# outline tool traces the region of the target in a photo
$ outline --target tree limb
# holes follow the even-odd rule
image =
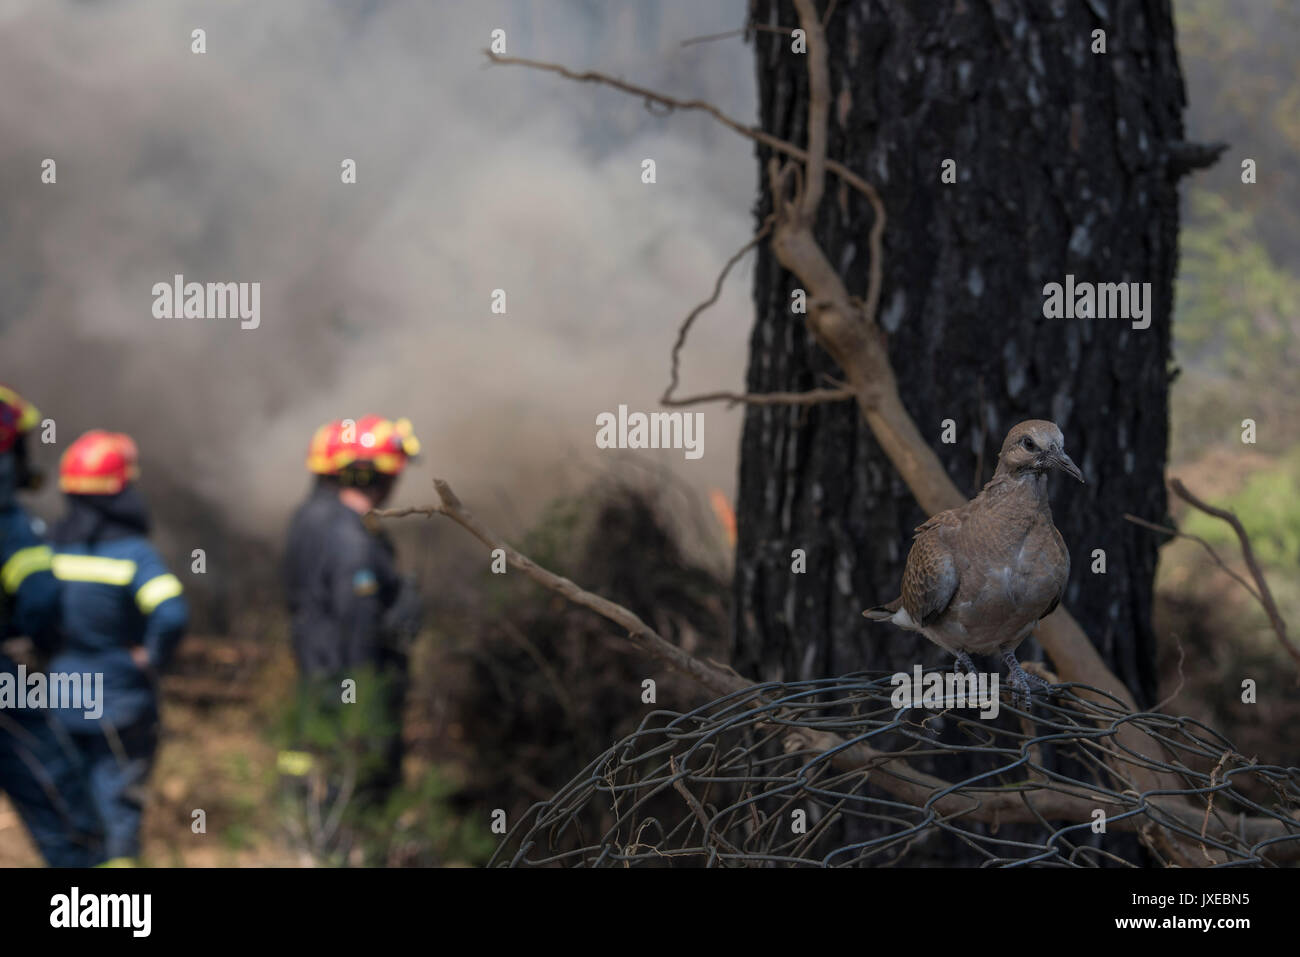
[[[1266,580],[1256,559],[1249,537],[1237,516],[1231,511],[1210,505],[1191,493],[1179,479],[1172,478],[1170,485],[1175,494],[1196,509],[1226,522],[1232,527],[1240,542],[1244,560],[1258,588],[1258,593],[1254,595],[1263,607],[1278,638],[1284,648],[1296,662],[1300,665],[1300,651],[1288,636],[1285,622],[1281,616]]]
[[[1220,568],[1237,582],[1258,601],[1260,598],[1258,593],[1250,583],[1227,564],[1207,541],[1201,537],[1184,532],[1178,529],[1154,523],[1125,512],[1122,518],[1141,527],[1177,538],[1183,538],[1200,544]]]
[[[721,401],[726,402],[730,407],[738,404],[755,405],[777,405],[806,406],[853,399],[857,396],[852,389],[814,389],[801,392],[740,393],[722,391],[695,395],[678,399],[661,399],[662,404],[673,407],[679,407]]]
[[[501,549],[508,562],[545,587],[619,625],[647,651],[662,662],[688,675],[715,694],[724,695],[750,687],[750,683],[722,669],[708,665],[662,637],[634,613],[624,607],[583,589],[570,580],[546,570],[510,546],[485,527],[465,508],[447,483],[436,478],[434,484],[441,501],[440,505],[372,510],[371,514],[383,518],[444,515],[463,527],[491,549]]]

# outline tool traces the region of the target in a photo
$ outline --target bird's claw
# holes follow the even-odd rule
[[[1017,706],[1027,709],[1032,706],[1034,693],[1038,692],[1043,698],[1050,698],[1057,690],[1047,680],[1038,675],[1026,672],[1012,654],[1007,654],[1004,659],[1008,666],[1013,702]]]
[[[953,671],[959,675],[964,673],[969,674],[976,674],[976,668],[968,653],[959,650],[956,654]]]

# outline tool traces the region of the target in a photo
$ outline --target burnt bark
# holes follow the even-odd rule
[[[1182,140],[1184,91],[1167,0],[960,0],[920,3],[901,0],[838,0],[827,25],[833,101],[829,153],[877,185],[887,210],[880,319],[905,405],[959,487],[973,495],[992,474],[1004,432],[1026,417],[1056,420],[1089,484],[1053,480],[1053,513],[1073,557],[1066,605],[1141,705],[1156,696],[1155,640],[1151,620],[1157,537],[1123,520],[1125,511],[1157,522],[1164,519],[1172,299],[1177,255],[1177,174],[1169,160]],[[913,527],[926,518],[890,465],[852,402],[808,408],[750,406],[745,416],[738,486],[734,661],[741,673],[764,679],[795,680],[862,670],[909,671],[914,663],[948,666],[948,656],[918,636],[861,618],[861,609],[896,597]],[[752,392],[812,389],[839,372],[790,309],[797,281],[761,246],[753,279],[756,308],[747,384]],[[762,127],[800,146],[806,142],[807,63],[786,34],[754,32]],[[1150,328],[1136,330],[1125,318],[1045,319],[1043,287],[1069,275],[1081,282],[1151,282]],[[830,179],[815,233],[854,295],[865,294],[872,213],[866,200]],[[793,28],[798,23],[789,0],[751,0],[752,22]],[[794,549],[806,550],[807,573],[791,573]],[[940,182],[944,160],[956,160],[956,184]],[[956,445],[940,442],[946,419],[956,422]],[[1090,52],[1096,29],[1105,30],[1106,54]],[[772,209],[764,176],[758,220]],[[1105,574],[1092,571],[1096,549],[1105,551]],[[1021,647],[1022,659],[1042,656],[1033,640]],[[760,175],[770,151],[759,148]]]

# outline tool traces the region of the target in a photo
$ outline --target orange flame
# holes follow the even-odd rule
[[[709,494],[710,502],[716,517],[724,532],[730,547],[734,547],[736,543],[737,533],[735,513],[726,495],[720,489],[712,488]]]

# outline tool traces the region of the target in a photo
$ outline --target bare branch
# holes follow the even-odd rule
[[[678,407],[722,401],[733,407],[738,404],[755,405],[776,405],[807,406],[854,399],[857,395],[852,389],[839,388],[835,389],[816,389],[800,392],[747,393],[719,392],[708,393],[677,399],[661,398],[661,403],[667,406]]]
[[[842,382],[833,389],[818,389],[802,392],[741,393],[719,391],[678,398],[672,396],[680,382],[680,357],[690,330],[697,318],[717,301],[729,272],[741,258],[757,245],[770,233],[775,217],[769,214],[756,234],[727,261],[716,280],[712,294],[689,313],[680,327],[671,352],[671,380],[660,400],[662,406],[681,407],[721,401],[732,407],[738,404],[763,405],[812,405],[856,398],[854,391]]]
[[[1177,635],[1173,635],[1177,645],[1178,657],[1177,669],[1178,675],[1178,683],[1174,690],[1151,709],[1154,711],[1159,712],[1180,694],[1185,684],[1184,664],[1185,660],[1185,652],[1182,642]]]
[[[679,384],[680,362],[680,355],[692,326],[697,318],[717,301],[727,276],[736,263],[767,236],[771,229],[774,217],[769,215],[754,236],[727,261],[717,278],[711,295],[692,309],[679,328],[678,334],[671,351],[671,381],[660,399],[663,405],[676,405],[689,404],[687,400],[674,401],[671,397]]]
[[[808,153],[805,188],[800,211],[803,224],[812,228],[823,195],[827,154],[828,121],[831,98],[829,90],[830,84],[827,48],[822,23],[818,18],[812,0],[794,0],[801,24],[807,33],[807,51],[810,94],[808,113]]]
[[[723,113],[718,107],[704,100],[685,100],[618,79],[597,71],[574,71],[560,64],[526,58],[505,56],[485,50],[485,54],[494,63],[501,65],[517,65],[558,74],[576,82],[586,82],[609,86],[638,97],[648,104],[656,104],[674,110],[705,112],[723,125],[743,136],[802,162],[807,162],[808,158],[806,151],[757,127],[748,126]],[[825,168],[868,197],[878,196],[873,186],[843,164],[833,160],[825,160]]]
[[[1179,479],[1173,477],[1169,483],[1176,495],[1198,510],[1227,522],[1232,527],[1240,542],[1244,560],[1258,588],[1257,600],[1261,603],[1282,645],[1295,661],[1300,665],[1300,651],[1288,636],[1285,623],[1279,612],[1267,582],[1257,561],[1247,533],[1237,516],[1231,511],[1210,505],[1191,493]]]
[[[545,587],[617,624],[656,658],[688,675],[715,694],[727,694],[750,687],[750,683],[719,669],[712,668],[662,637],[634,613],[624,607],[583,589],[570,580],[546,570],[507,544],[484,526],[465,508],[447,483],[436,478],[434,484],[441,500],[441,505],[373,510],[369,513],[381,518],[392,518],[416,515],[444,515],[460,525],[493,550],[501,549],[508,563]]]
[[[675,756],[670,756],[670,769],[673,775],[672,786],[683,798],[701,826],[703,836],[709,837],[726,851],[741,857],[741,852],[722,837],[712,831],[708,817],[703,807],[686,786],[682,778],[682,773],[677,765]]]
[[[1229,566],[1222,559],[1208,542],[1202,538],[1173,528],[1153,523],[1125,512],[1124,519],[1138,526],[1179,538],[1183,538],[1196,542],[1202,546],[1221,569],[1235,580],[1258,601],[1260,598],[1259,594],[1249,582]]]
[[[747,27],[714,34],[698,36],[681,41],[680,45],[684,47],[700,43],[707,42],[739,36],[745,36],[752,31],[776,33],[788,36],[792,34],[793,28],[776,26],[767,24],[751,23]]]

